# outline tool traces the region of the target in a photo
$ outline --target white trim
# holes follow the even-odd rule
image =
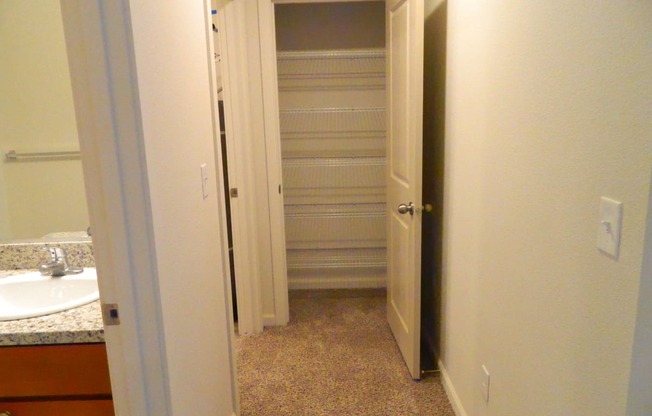
[[[463,407],[462,403],[450,378],[442,361],[438,359],[438,366],[440,370],[441,380],[448,398],[452,406],[454,411],[457,416],[467,416],[467,414]]]
[[[265,41],[274,39],[273,8],[270,2],[251,3],[243,1],[233,1],[224,6],[218,13],[221,33],[220,39],[223,58],[222,73],[224,86],[225,116],[230,187],[238,187],[239,197],[231,199],[231,205],[239,327],[240,333],[254,333],[262,331],[263,325],[285,325],[289,320],[283,196],[277,191],[282,184],[275,49],[257,49]],[[272,291],[263,292],[263,278],[271,280]],[[259,146],[261,134],[264,141],[263,155],[252,146]],[[273,311],[264,310],[263,305],[273,304]],[[268,106],[276,107],[276,111],[269,111]],[[265,280],[265,287],[269,288],[269,280]],[[264,17],[258,17],[261,9]],[[259,77],[261,85],[255,85]]]
[[[222,262],[222,276],[228,276],[223,278],[225,298],[225,314],[227,318],[228,328],[227,335],[231,353],[229,362],[230,366],[229,371],[231,375],[231,402],[234,406],[234,415],[240,411],[239,384],[236,376],[237,372],[236,352],[234,325],[234,311],[232,297],[233,289],[231,283],[230,259],[228,240],[228,227],[226,213],[224,170],[222,154],[221,137],[221,130],[217,86],[217,71],[215,59],[215,49],[212,21],[212,8],[209,0],[204,0],[205,6],[206,41],[209,48],[207,52],[207,58],[209,73],[210,89],[213,126],[213,140],[215,156],[215,172],[217,191],[217,198],[221,213],[219,220],[219,228]]]
[[[263,325],[267,327],[268,326],[275,326],[279,325],[276,321],[276,315],[274,314],[264,314],[263,317]]]
[[[111,2],[97,1],[61,2],[70,67],[91,226],[93,230],[94,249],[102,302],[120,304],[121,325],[105,327],[105,333],[115,410],[118,415],[170,415],[171,409],[167,372],[165,344],[157,279],[156,261],[143,143],[131,34],[129,8],[126,0]]]
[[[289,320],[288,283],[287,270],[285,226],[282,186],[282,169],[280,127],[278,96],[274,9],[273,4],[268,0],[258,0],[258,18],[260,45],[260,54],[262,78],[261,83],[263,98],[263,104],[267,165],[268,190],[270,223],[269,230],[271,237],[275,316],[274,325],[285,325]]]
[[[230,188],[238,188],[239,196],[231,199],[231,221],[233,236],[234,269],[235,273],[238,310],[238,332],[244,334],[258,333],[262,331],[263,325],[260,279],[258,268],[257,230],[255,183],[251,141],[251,125],[253,121],[249,116],[249,102],[248,61],[246,43],[247,38],[245,4],[241,1],[233,1],[224,5],[218,12],[221,50],[224,57],[221,69],[224,88],[224,103],[227,144],[227,154]]]

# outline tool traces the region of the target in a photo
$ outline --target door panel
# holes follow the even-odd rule
[[[388,1],[386,16],[387,27],[388,133],[388,174],[387,178],[388,212],[388,322],[413,379],[420,379],[420,298],[421,280],[420,271],[421,255],[422,129],[423,107],[423,34],[424,16],[422,0]],[[401,213],[397,210],[400,204],[413,205],[412,211]]]
[[[406,223],[397,213],[391,213],[392,218],[390,231],[391,235],[392,247],[390,251],[392,253],[391,270],[390,276],[402,276],[409,268],[409,258],[402,254],[403,248],[409,246],[410,240],[409,223]],[[389,299],[391,310],[395,311],[401,326],[401,331],[408,332],[412,322],[405,322],[410,317],[402,311],[406,311],[409,306],[409,288],[407,285],[408,279],[395,278],[397,279],[391,279],[391,287],[389,291]]]
[[[391,38],[391,44],[389,54],[390,75],[388,79],[390,84],[389,92],[391,96],[390,108],[391,112],[390,120],[391,136],[394,140],[390,140],[390,171],[393,179],[399,181],[408,187],[409,179],[409,164],[408,143],[404,140],[395,139],[408,137],[408,109],[406,104],[408,100],[407,93],[408,50],[407,45],[407,7],[408,2],[404,2],[395,12],[390,14],[390,25],[392,25]]]

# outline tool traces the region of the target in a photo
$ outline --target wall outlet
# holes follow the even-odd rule
[[[490,375],[485,365],[482,365],[482,389],[483,397],[486,403],[490,402],[489,401],[490,379]]]

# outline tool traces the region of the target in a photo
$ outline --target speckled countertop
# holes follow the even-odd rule
[[[82,343],[95,343],[104,342],[104,332],[100,309],[100,301],[95,302],[69,310],[40,317],[0,322],[0,346],[61,344]],[[29,270],[0,270],[0,278],[22,273]]]

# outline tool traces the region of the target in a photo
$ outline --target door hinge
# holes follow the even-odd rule
[[[238,197],[238,188],[230,188],[230,196],[234,198]]]
[[[102,313],[103,321],[105,326],[120,325],[119,309],[118,304],[106,304],[102,303]]]
[[[278,193],[281,194],[282,192],[282,186],[280,183],[278,186]]]

